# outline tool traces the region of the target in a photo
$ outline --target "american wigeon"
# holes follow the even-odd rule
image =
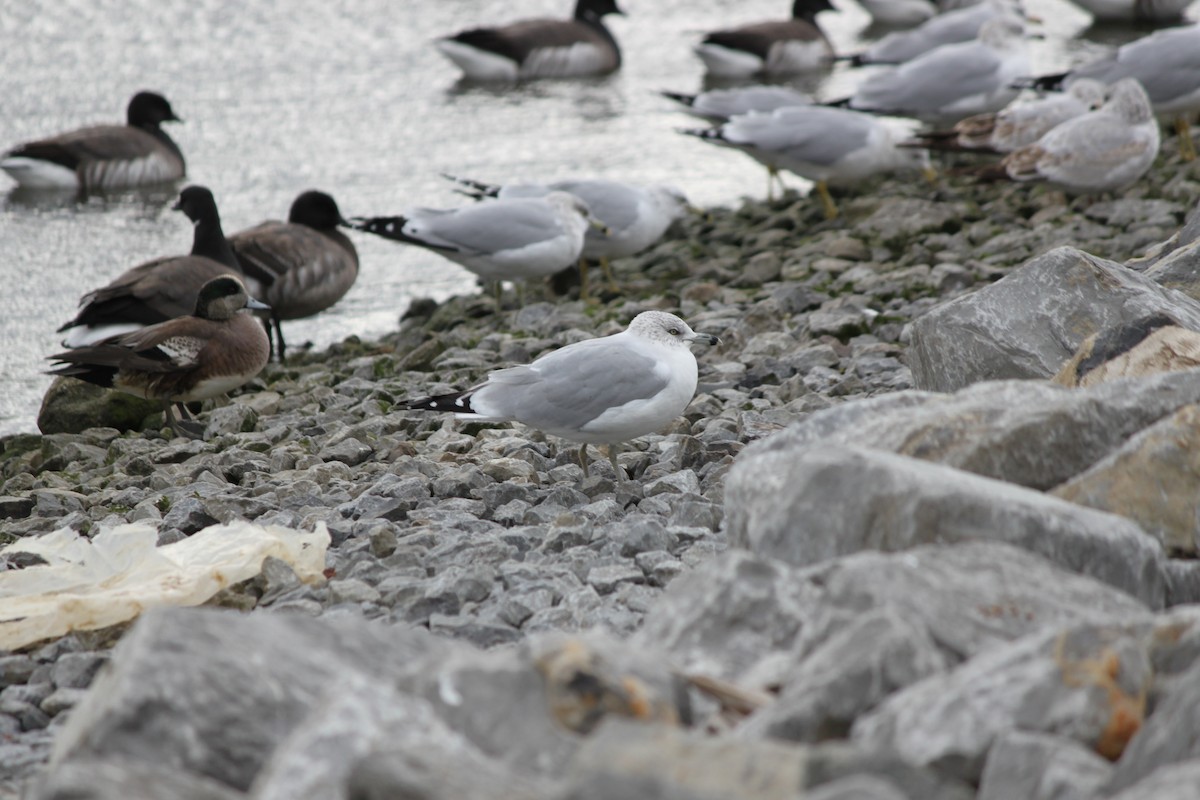
[[[70,347],[84,346],[115,335],[192,313],[200,287],[213,278],[222,275],[243,276],[223,231],[216,203],[210,190],[201,186],[189,186],[183,190],[174,208],[183,212],[194,224],[193,246],[190,255],[159,258],[131,268],[108,284],[83,296],[77,316],[57,329],[68,333],[63,345]]]
[[[272,348],[282,362],[285,357],[285,346],[280,321],[306,318],[331,307],[349,291],[358,276],[359,260],[354,244],[338,228],[339,224],[348,226],[332,196],[318,191],[306,191],[298,196],[291,206],[287,222],[271,220],[232,235],[229,242],[243,271],[249,292],[272,307],[267,334],[273,339]]]
[[[571,77],[602,74],[614,71],[620,67],[621,57],[617,42],[601,20],[606,14],[622,14],[615,0],[578,0],[572,19],[566,20],[541,18],[524,20],[501,27],[474,28],[435,41],[436,47],[462,70],[466,78],[474,80],[512,80],[528,78]]]
[[[92,346],[68,350],[48,357],[59,365],[49,373],[68,376],[144,398],[162,401],[167,424],[178,434],[195,438],[198,428],[184,425],[172,415],[171,404],[176,402],[186,419],[184,403],[211,398],[241,386],[256,376],[269,361],[269,344],[262,324],[241,309],[266,309],[266,305],[249,297],[240,279],[224,274],[205,283],[197,296],[194,313],[111,338]]]
[[[163,122],[180,121],[165,98],[157,93],[143,91],[135,94],[127,106],[127,124],[91,126],[19,145],[6,153],[0,163],[0,167],[23,187],[37,189],[113,190],[157,184],[181,179],[185,174],[185,161],[178,146],[161,127]]]
[[[817,24],[817,13],[834,9],[828,0],[794,0],[791,19],[766,21],[708,33],[695,50],[710,75],[718,77],[780,76],[809,71],[830,65],[834,57],[832,45]]]

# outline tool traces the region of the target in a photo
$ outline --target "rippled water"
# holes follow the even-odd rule
[[[346,215],[394,213],[410,205],[452,205],[463,202],[438,175],[443,171],[496,181],[591,176],[676,184],[700,205],[729,205],[764,192],[763,172],[747,159],[683,138],[674,129],[696,124],[657,95],[658,90],[694,91],[702,87],[702,69],[688,48],[704,29],[783,15],[791,0],[620,0],[630,16],[609,19],[626,57],[617,75],[595,80],[532,83],[513,90],[461,85],[454,68],[429,45],[433,38],[477,23],[566,14],[573,0],[362,0],[345,4],[308,0],[242,3],[229,0],[57,0],[53,3],[2,1],[0,17],[0,148],[84,124],[121,120],[128,97],[143,87],[163,92],[186,122],[169,129],[188,159],[189,180],[213,188],[228,232],[283,215],[299,191],[318,187],[334,194]],[[8,178],[0,174],[0,271],[6,288],[0,354],[0,434],[34,430],[39,399],[49,383],[43,358],[57,349],[56,327],[73,316],[78,297],[139,262],[188,250],[191,230],[185,217],[170,210],[175,190],[75,202],[11,194]],[[473,291],[472,276],[436,255],[358,235],[362,269],[357,285],[337,307],[315,319],[288,323],[288,342],[325,345],[351,334],[379,335],[391,329],[412,298]],[[1059,69],[1142,31],[1088,28],[1089,17],[1062,0],[1028,0],[1030,9],[1044,18],[1047,39],[1036,46],[1035,69]],[[821,18],[840,52],[852,52],[875,36],[865,13],[850,0],[834,0],[840,11]],[[845,94],[859,78],[842,68],[802,86],[828,98]]]

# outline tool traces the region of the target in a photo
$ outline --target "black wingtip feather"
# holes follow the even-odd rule
[[[428,397],[405,401],[406,407],[411,410],[449,411],[459,413],[474,413],[470,403],[470,392],[457,392],[448,394]]]

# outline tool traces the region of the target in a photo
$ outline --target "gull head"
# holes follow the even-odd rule
[[[1108,100],[1102,108],[1106,111],[1112,113],[1129,123],[1135,125],[1149,122],[1153,117],[1151,104],[1147,94],[1139,81],[1134,78],[1124,78],[1111,86]]]
[[[544,195],[544,199],[558,210],[561,215],[568,219],[582,219],[581,231],[590,226],[606,236],[610,234],[610,229],[603,222],[593,215],[587,203],[577,195],[563,191],[552,191]]]
[[[660,311],[643,312],[633,319],[628,328],[631,334],[647,340],[672,346],[686,347],[690,342],[701,341],[714,346],[720,340],[714,335],[694,332],[688,324],[676,315]]]
[[[1088,78],[1081,78],[1071,82],[1067,90],[1069,94],[1085,104],[1088,108],[1093,110],[1103,105],[1108,90],[1107,86],[1099,81]]]

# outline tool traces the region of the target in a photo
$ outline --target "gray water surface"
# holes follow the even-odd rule
[[[608,19],[626,57],[622,71],[602,79],[536,82],[514,88],[463,85],[455,69],[430,46],[431,39],[472,25],[501,23],[528,16],[566,16],[574,0],[398,0],[233,2],[229,0],[57,0],[49,4],[0,0],[0,148],[86,124],[121,121],[128,98],[141,88],[163,92],[186,123],[169,128],[188,160],[188,182],[205,184],[215,192],[227,233],[285,214],[294,196],[308,188],[330,191],[347,216],[396,213],[411,205],[450,206],[464,202],[438,174],[449,172],[491,181],[589,176],[675,184],[698,205],[730,205],[765,194],[765,173],[747,158],[680,136],[675,129],[699,124],[657,95],[658,90],[695,91],[703,87],[701,64],[689,50],[703,30],[785,15],[791,0],[620,0],[629,16]],[[187,219],[170,209],[179,187],[86,201],[24,196],[0,173],[0,264],[6,307],[0,317],[0,434],[35,430],[36,411],[49,381],[44,358],[58,349],[57,327],[73,316],[80,296],[144,260],[188,251],[192,233]],[[353,334],[369,337],[387,333],[413,298],[476,291],[472,275],[434,254],[357,234],[362,267],[358,283],[339,305],[318,317],[285,325],[289,344],[327,345]],[[1028,7],[1043,18],[1047,39],[1036,46],[1035,70],[1058,70],[1144,31],[1088,28],[1091,18],[1063,0],[1029,0]],[[878,33],[853,0],[833,0],[840,12],[821,17],[839,52],[853,52]],[[860,77],[840,67],[799,85],[828,99],[847,94]]]

